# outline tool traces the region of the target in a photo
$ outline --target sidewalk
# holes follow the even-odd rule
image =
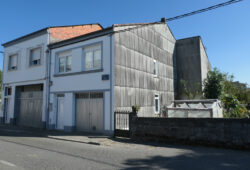
[[[96,145],[104,146],[121,147],[138,147],[143,145],[137,143],[133,143],[130,139],[122,138],[116,138],[108,136],[99,135],[81,132],[68,132],[52,130],[45,130],[30,128],[21,127],[6,125],[0,125],[0,132],[5,133],[3,134],[7,136],[11,136],[11,133],[15,133],[16,136],[17,132],[19,136],[26,137],[41,137],[48,138],[56,140],[61,140],[65,141],[82,143]]]

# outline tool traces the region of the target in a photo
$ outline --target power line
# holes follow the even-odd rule
[[[230,5],[234,3],[237,3],[242,1],[244,0],[231,0],[229,1],[215,5],[209,7],[194,11],[188,13],[173,17],[165,19],[167,20],[165,21],[169,21],[167,22],[179,19],[190,16],[201,13],[211,10],[226,6]]]

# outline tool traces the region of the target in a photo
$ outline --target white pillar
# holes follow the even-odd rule
[[[75,112],[74,114],[75,110],[74,99],[74,94],[72,93],[65,93],[64,102],[65,103],[64,110],[64,130],[67,131],[73,131],[75,127]]]

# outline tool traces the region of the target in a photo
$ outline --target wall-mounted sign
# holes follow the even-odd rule
[[[104,74],[106,75],[102,75],[102,80],[109,80],[109,74]]]

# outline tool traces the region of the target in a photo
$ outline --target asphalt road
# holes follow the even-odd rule
[[[105,146],[66,141],[52,139],[22,132],[0,129],[0,170],[20,170],[24,169],[31,170],[55,170],[53,169],[59,170],[92,169],[96,170],[101,169],[169,169],[193,169],[200,169],[205,170],[210,169],[227,170],[234,169],[241,170],[246,170],[250,169],[250,151],[240,151],[224,149],[189,146],[158,145],[152,146],[148,145],[134,144],[129,147],[124,147],[124,144],[113,146]]]

